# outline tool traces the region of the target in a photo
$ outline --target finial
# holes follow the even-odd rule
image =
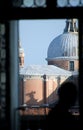
[[[77,32],[77,26],[76,25],[77,19],[67,19],[66,22],[66,26],[64,30],[64,34],[66,32]]]

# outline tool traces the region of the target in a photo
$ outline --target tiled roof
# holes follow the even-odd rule
[[[48,75],[63,75],[67,76],[67,75],[71,76],[73,74],[71,72],[60,68],[53,65],[29,65],[25,68],[20,69],[20,74],[25,75],[45,75],[43,74]]]

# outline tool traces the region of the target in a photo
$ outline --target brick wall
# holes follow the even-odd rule
[[[69,70],[69,60],[50,60],[52,61],[48,61],[48,65],[56,65],[56,66],[64,69]],[[78,60],[74,60],[74,66],[75,68],[73,69],[78,70],[79,66],[79,61]]]

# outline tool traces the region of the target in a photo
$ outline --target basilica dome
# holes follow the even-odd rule
[[[79,57],[78,56],[78,33],[76,25],[76,20],[67,20],[66,22],[66,26],[64,30],[63,34],[62,34],[55,38],[53,40],[50,44],[48,48],[47,55],[47,60],[50,60],[60,58],[72,58],[70,57],[75,58]]]

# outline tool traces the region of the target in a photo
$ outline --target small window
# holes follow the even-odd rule
[[[70,61],[70,71],[74,71],[74,61]]]

